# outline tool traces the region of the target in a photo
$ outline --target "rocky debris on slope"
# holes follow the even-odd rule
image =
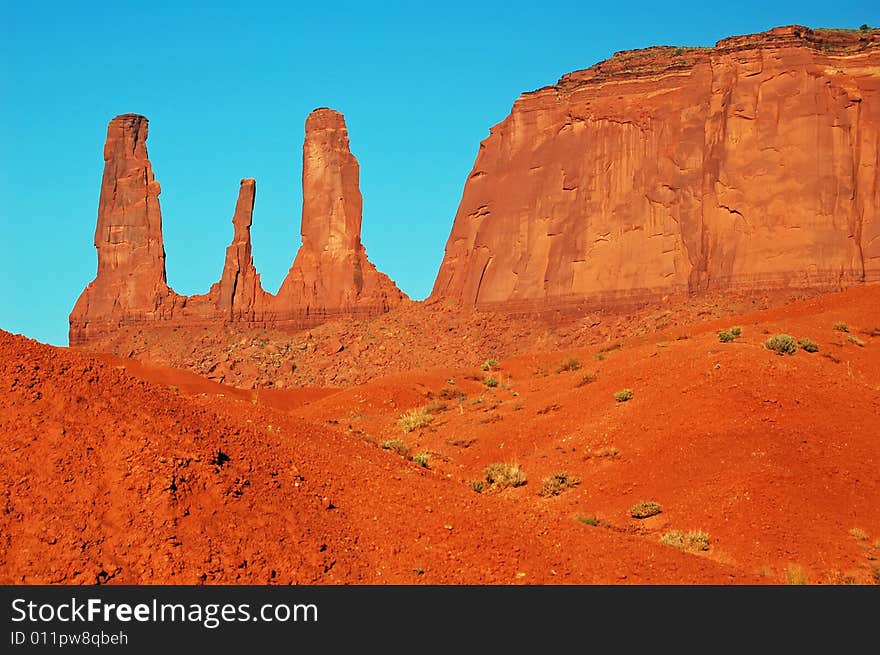
[[[337,319],[306,330],[292,332],[275,329],[240,329],[235,323],[194,331],[168,329],[160,326],[129,326],[97,342],[100,350],[158,365],[187,369],[213,380],[239,388],[346,387],[396,372],[435,367],[477,366],[490,357],[500,359],[526,353],[614,342],[666,329],[669,340],[681,335],[675,331],[681,325],[775,306],[814,295],[815,291],[755,295],[707,294],[676,303],[669,302],[659,308],[652,306],[629,312],[593,311],[576,316],[561,312],[553,322],[547,313],[515,315],[439,304],[407,303],[375,317]]]
[[[811,30],[792,25],[760,34],[724,39],[713,48],[655,48],[621,53],[588,69],[564,76],[557,85],[520,96],[508,117],[489,131],[470,173],[431,298],[469,306],[527,311],[548,307],[605,308],[661,299],[664,295],[736,290],[747,292],[769,288],[833,288],[880,279],[878,144],[880,137],[880,31]]]
[[[267,327],[281,326],[299,328],[315,325],[331,317],[368,316],[384,312],[407,297],[367,259],[360,237],[362,198],[359,190],[358,163],[350,151],[343,115],[328,109],[318,109],[307,118],[304,154],[304,204],[301,228],[304,242],[277,297],[263,290],[252,259],[250,231],[255,194],[255,180],[243,179],[233,219],[234,235],[227,252],[221,279],[207,294],[188,297],[176,294],[167,286],[159,199],[160,187],[154,178],[146,147],[147,119],[130,113],[111,120],[105,148],[105,165],[95,242],[99,260],[97,276],[82,294],[70,316],[70,344],[91,347],[123,326],[155,323],[180,327],[200,327],[231,322]]]

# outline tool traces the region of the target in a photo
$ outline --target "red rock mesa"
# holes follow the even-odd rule
[[[880,279],[880,181],[877,174],[880,137],[880,31],[811,30],[792,25],[756,35],[723,39],[713,48],[658,47],[621,53],[590,68],[563,76],[557,84],[520,96],[508,117],[489,131],[469,176],[431,298],[484,308],[533,309],[578,302],[606,307],[676,294],[721,290],[751,291],[772,287],[836,287]]]

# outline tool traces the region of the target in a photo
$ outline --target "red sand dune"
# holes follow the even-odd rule
[[[191,373],[48,346],[0,331],[0,436],[6,456],[0,469],[4,509],[0,519],[0,583],[779,583],[802,577],[811,582],[874,582],[880,574],[880,421],[880,285],[867,286],[711,323],[694,323],[618,340],[619,348],[593,346],[527,354],[501,361],[496,370],[484,373],[479,366],[490,354],[474,349],[468,366],[408,370],[340,390],[241,390],[209,382]],[[492,462],[517,462],[529,480],[521,487],[475,493],[469,484]],[[820,352],[779,356],[762,347],[765,338],[779,331],[816,341]],[[670,530],[708,533],[709,550],[687,553],[659,541]],[[404,410],[432,404],[431,425],[403,434],[397,422]],[[555,497],[539,496],[543,478],[564,470],[581,483]],[[426,468],[379,446],[391,438],[403,438],[413,453],[428,453]],[[629,516],[629,507],[641,500],[660,502],[663,513],[640,521]],[[743,334],[731,343],[719,343],[716,330],[741,325]],[[614,392],[631,387],[632,400],[616,403]],[[559,370],[568,358],[577,358],[579,370]],[[490,374],[500,384],[491,389],[482,382]],[[849,333],[832,328],[838,320],[847,322]],[[597,527],[576,520],[594,515]]]

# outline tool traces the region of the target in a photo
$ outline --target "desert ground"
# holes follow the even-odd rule
[[[287,352],[299,353],[299,375],[310,374],[313,386],[242,388],[197,375],[202,357],[190,357],[189,370],[70,348],[53,347],[0,331],[0,484],[4,493],[0,527],[0,582],[7,584],[700,584],[877,584],[880,572],[880,284],[869,285],[750,310],[739,305],[717,315],[680,304],[594,327],[592,340],[577,338],[584,325],[518,328],[493,315],[461,315],[408,303],[370,322],[335,321],[288,337]],[[813,341],[819,350],[777,354],[764,344],[777,333]],[[739,326],[724,342],[718,334]]]

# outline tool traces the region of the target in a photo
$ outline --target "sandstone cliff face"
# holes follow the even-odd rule
[[[70,315],[70,344],[98,347],[115,329],[138,324],[178,326],[241,323],[264,327],[308,327],[334,316],[371,315],[384,312],[406,298],[398,288],[369,262],[360,239],[362,198],[358,186],[358,164],[350,151],[343,116],[327,108],[313,112],[306,122],[304,182],[303,245],[277,297],[263,290],[253,262],[250,231],[256,189],[254,179],[242,179],[233,219],[234,235],[227,252],[220,280],[206,294],[188,297],[176,294],[167,286],[159,192],[146,151],[147,119],[130,113],[110,121],[105,149],[105,164],[95,241],[98,257],[98,274],[81,295]]]
[[[721,40],[714,49],[658,48],[622,53],[587,70],[566,75],[555,85],[519,97],[511,113],[483,142],[465,188],[431,298],[480,307],[532,308],[585,301],[606,306],[705,290],[838,286],[880,279],[880,180],[877,175],[880,127],[880,33],[819,30],[791,26],[762,34]]]

